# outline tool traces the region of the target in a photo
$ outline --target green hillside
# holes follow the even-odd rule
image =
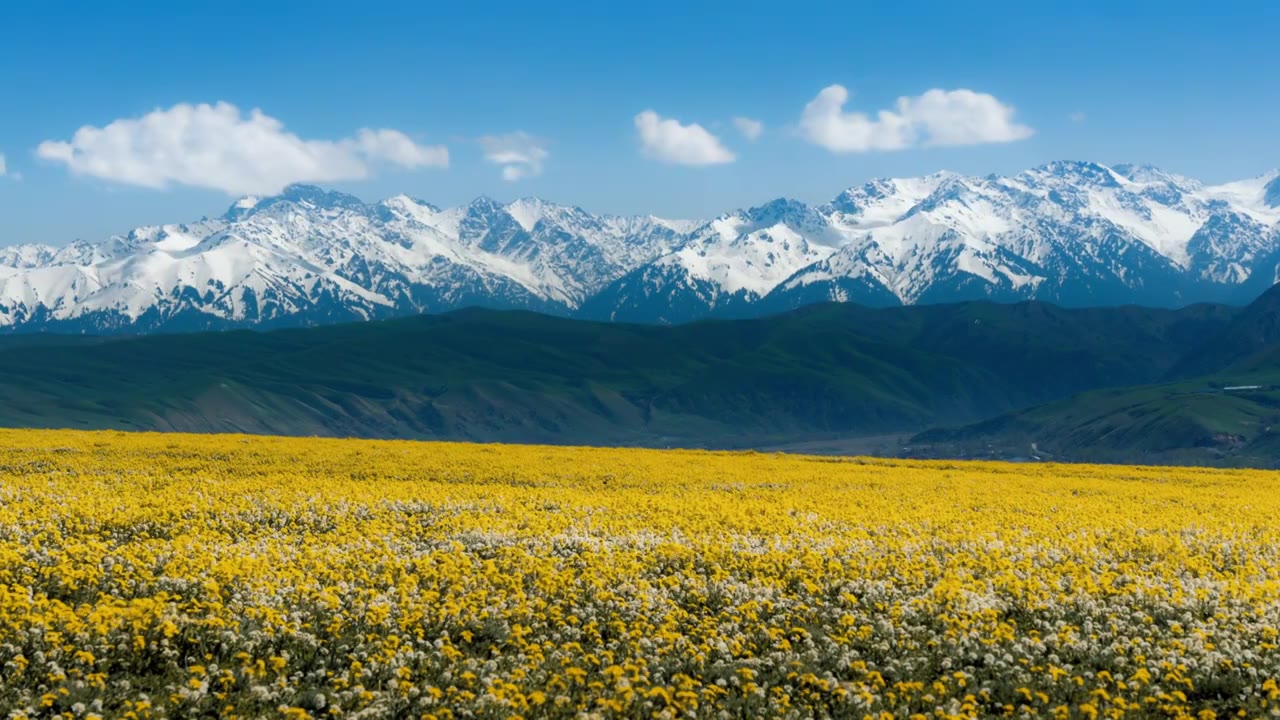
[[[1151,385],[1088,392],[1067,399],[958,429],[931,430],[912,437],[913,452],[925,456],[1024,458],[1044,460],[1271,467],[1280,465],[1280,375],[1240,379],[1257,389],[1225,390],[1223,381],[1210,379],[1176,384]]]
[[[1276,286],[1264,293],[1177,362],[1170,372],[1171,379],[1201,376],[1245,367],[1280,368],[1280,364],[1276,364],[1276,351],[1280,346],[1280,286]]]
[[[1135,308],[1071,310],[1040,303],[1008,305],[980,303],[879,309],[837,304],[816,306],[765,319],[704,322],[671,327],[594,323],[516,312],[469,310],[442,315],[297,330],[160,335],[121,339],[25,336],[0,337],[0,424],[12,426],[107,428],[543,442],[744,447],[918,431],[932,426],[964,424],[1101,387],[1148,383],[1165,376],[1199,341],[1229,324],[1236,310],[1206,304],[1175,311]]]
[[[1165,382],[1096,390],[963,427],[933,429],[911,438],[912,452],[919,455],[1018,457],[1080,461],[1228,465],[1280,467],[1280,289],[1274,287],[1198,344],[1172,366]]]

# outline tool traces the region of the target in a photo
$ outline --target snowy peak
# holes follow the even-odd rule
[[[383,200],[377,204],[381,207],[412,211],[425,210],[432,214],[441,212],[441,208],[421,199],[415,198],[405,194],[400,194]]]
[[[186,224],[146,226],[97,242],[76,241],[62,248],[31,245],[0,248],[0,329],[86,332],[144,331],[314,324],[440,311],[474,305],[643,322],[674,322],[710,316],[747,316],[830,300],[882,305],[985,299],[1008,301],[1035,298],[1071,305],[1134,303],[1173,306],[1199,301],[1245,302],[1280,278],[1280,173],[1213,186],[1148,165],[1056,161],[1010,176],[973,177],[945,171],[917,178],[881,178],[848,188],[823,206],[784,197],[703,222],[592,214],[578,207],[525,197],[506,204],[485,196],[458,207],[442,208],[404,194],[367,205],[353,195],[295,184],[274,197],[242,197],[220,217]]]
[[[527,230],[505,205],[484,196],[462,207],[445,210],[403,194],[369,205],[348,194],[295,184],[274,197],[240,199],[220,218],[184,225],[147,226],[95,243],[78,241],[63,248],[20,246],[0,249],[0,326],[12,329],[44,329],[81,332],[138,331],[311,324],[440,311],[472,305],[566,313],[618,276],[671,250],[678,241],[672,231],[648,218],[597,218],[582,211],[531,200],[512,205],[526,211],[535,206],[543,217]]]
[[[548,203],[538,198],[528,197],[514,201],[504,208],[520,225],[526,231],[532,231],[538,223],[549,217],[553,219],[562,218],[566,215],[581,213],[575,208],[565,208]]]
[[[957,176],[953,173],[944,171],[921,178],[895,179],[876,179],[858,187],[851,188],[843,192],[823,209],[828,213],[839,213],[847,224],[866,228],[889,224],[899,219],[915,206],[935,192],[941,184]]]
[[[855,290],[868,302],[881,302],[887,292],[903,303],[932,302],[979,297],[1006,300],[1034,297],[1072,304],[1125,301],[1168,306],[1199,300],[1247,300],[1255,284],[1275,276],[1275,259],[1280,251],[1280,215],[1267,205],[1260,186],[1247,182],[1214,188],[1149,165],[1107,166],[1094,162],[1057,161],[1008,177],[968,177],[947,173],[911,180],[877,180],[844,192],[821,211],[841,241],[837,253],[802,270],[773,291],[789,298],[781,306],[795,306],[794,298],[842,300]]]
[[[1133,183],[1143,185],[1161,184],[1174,186],[1191,190],[1197,189],[1202,185],[1197,181],[1183,176],[1167,172],[1150,164],[1120,164],[1112,167],[1113,171]]]
[[[27,244],[0,248],[0,267],[6,268],[23,269],[38,267],[52,263],[59,253],[59,249],[50,246],[33,244]]]
[[[467,214],[478,217],[489,217],[505,213],[506,210],[504,206],[496,200],[486,195],[482,195],[477,197],[467,204]]]
[[[823,216],[816,210],[797,200],[784,198],[780,198],[771,202],[747,210],[745,216],[754,228],[763,229],[782,225],[802,233],[807,232],[818,231],[826,224]]]
[[[456,224],[456,218],[442,218],[443,211],[438,207],[427,202],[404,194],[400,194],[383,200],[376,204],[374,214],[381,222],[394,225],[407,223],[418,227]]]
[[[466,206],[466,211],[460,222],[460,239],[464,242],[476,245],[487,250],[496,250],[518,244],[524,231],[516,220],[508,213],[503,205],[489,197],[481,196]]]
[[[1052,181],[1056,184],[1066,183],[1078,187],[1118,187],[1123,176],[1117,171],[1096,162],[1063,160],[1049,162],[1034,169],[1026,174],[1039,178]]]
[[[223,219],[230,221],[234,221],[239,219],[253,210],[260,203],[260,198],[256,196],[244,196],[237,200],[223,215]]]
[[[700,232],[686,245],[658,262],[678,267],[690,278],[708,281],[724,292],[730,294],[744,292],[761,298],[793,273],[831,254],[832,249],[810,241],[803,232],[784,222],[776,222],[767,225],[735,224],[731,218],[714,222],[707,232]]]
[[[636,218],[643,224],[657,228],[662,228],[677,234],[687,234],[691,232],[700,225],[700,221],[663,218],[651,215],[640,218]]]
[[[292,212],[313,213],[332,216],[341,213],[353,213],[366,214],[371,212],[371,208],[354,196],[309,185],[295,184],[287,187],[278,195],[266,197],[246,196],[237,200],[220,219],[227,222],[237,222],[257,215],[270,214],[279,215]]]
[[[360,211],[365,210],[365,204],[353,195],[327,190],[314,186],[302,184],[294,184],[285,188],[281,194],[268,200],[271,202],[287,201],[296,204],[309,206],[324,209],[346,209]],[[260,202],[259,207],[264,203]]]

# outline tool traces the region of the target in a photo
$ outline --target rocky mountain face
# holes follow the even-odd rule
[[[555,314],[644,323],[675,323],[711,316],[743,318],[831,300],[881,306],[981,299],[1008,301],[1037,298],[1070,306],[1129,304],[1179,306],[1201,301],[1245,303],[1280,279],[1280,172],[1214,187],[1148,166],[1055,162],[1008,177],[970,177],[944,172],[921,178],[876,180],[847,190],[822,206],[782,199],[701,222],[593,215],[581,209],[527,198],[506,204],[482,197],[463,207],[445,209],[402,195],[371,204],[345,194],[297,185],[274,197],[240,199],[223,216],[187,224],[144,227],[97,243],[76,242],[62,248],[24,245],[0,248],[0,327],[11,331],[138,332],[318,324],[442,311],[468,306],[529,309]]]

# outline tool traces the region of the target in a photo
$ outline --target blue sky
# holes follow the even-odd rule
[[[1012,172],[1057,158],[1148,162],[1211,182],[1254,176],[1280,165],[1277,120],[1280,115],[1280,5],[1273,3],[755,3],[343,3],[137,2],[112,4],[47,2],[8,8],[0,28],[0,152],[5,159],[0,185],[0,244],[95,239],[142,224],[181,221],[222,212],[240,190],[270,187],[296,175],[373,200],[403,191],[441,205],[461,204],[482,193],[504,200],[532,194],[594,211],[699,217],[783,195],[818,202],[871,177],[913,175],[945,169],[977,174]],[[735,116],[760,122],[764,130],[752,141],[734,124]],[[171,129],[181,117],[196,120],[176,146]],[[81,127],[103,128],[119,121],[110,134],[76,134]],[[823,90],[844,87],[846,102]]]

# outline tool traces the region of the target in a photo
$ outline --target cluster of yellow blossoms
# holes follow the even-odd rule
[[[105,433],[0,431],[0,717],[693,718],[1257,717],[1280,714],[1280,475],[1265,472],[1111,467],[906,462],[751,454]]]

